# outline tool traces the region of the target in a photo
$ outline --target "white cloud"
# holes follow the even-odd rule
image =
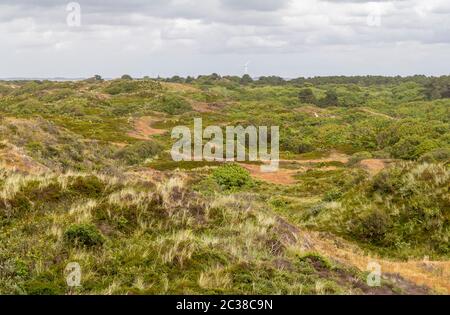
[[[66,6],[69,1],[47,0],[35,1],[29,0],[7,1],[0,3],[0,39],[2,46],[0,53],[0,77],[27,75],[53,76],[58,75],[70,76],[89,75],[95,72],[103,71],[105,75],[116,76],[123,72],[139,74],[195,74],[214,71],[231,73],[243,70],[226,63],[255,56],[265,57],[267,68],[254,66],[255,74],[283,74],[289,76],[315,74],[292,66],[293,55],[308,59],[317,66],[316,73],[328,74],[351,73],[373,73],[384,67],[376,66],[373,58],[390,56],[395,74],[395,61],[399,62],[398,73],[404,74],[427,71],[431,73],[450,73],[450,63],[442,54],[450,45],[450,3],[446,0],[409,0],[387,1],[329,0],[208,0],[158,0],[100,1],[86,0],[80,1],[82,12],[82,27],[72,29],[66,25]],[[413,56],[419,51],[420,60],[414,57],[409,70],[400,65],[410,57],[398,55],[400,50]],[[336,58],[322,52],[329,52],[345,63],[345,67],[329,67],[329,63]],[[379,25],[368,24],[369,14],[379,19]],[[399,45],[409,45],[417,51],[398,49]],[[272,59],[277,61],[277,70],[270,67]],[[39,59],[39,65],[31,63],[30,59]],[[173,64],[159,64],[166,59]],[[417,62],[429,64],[425,68]],[[366,58],[366,63],[355,62]]]

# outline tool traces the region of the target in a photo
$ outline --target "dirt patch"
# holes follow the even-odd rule
[[[262,172],[260,165],[239,164],[250,172],[251,176],[257,179],[271,183],[282,185],[289,185],[297,183],[293,176],[298,172],[298,170],[294,170],[280,169],[275,172]]]
[[[152,129],[151,124],[159,121],[153,117],[147,116],[143,116],[145,117],[141,117],[134,120],[134,130],[128,133],[129,136],[140,140],[149,140],[151,136],[158,135],[160,135],[166,133],[166,130],[153,128]]]
[[[360,108],[360,111],[362,111],[369,114],[380,117],[385,118],[391,120],[397,120],[397,119],[386,114],[381,113],[373,111],[373,110],[366,108]]]
[[[191,102],[191,107],[192,107],[194,111],[202,113],[209,113],[214,112],[214,110],[208,103],[204,102],[199,102],[193,101],[195,102]]]
[[[295,108],[294,111],[299,113],[303,113],[315,118],[326,117],[331,118],[336,116],[331,115],[331,113],[327,110],[322,108],[311,106],[301,106],[303,107]]]
[[[0,150],[0,166],[6,169],[14,171],[19,171],[28,174],[41,174],[50,170],[47,167],[37,162],[32,158],[27,155],[24,151],[17,147],[10,144],[2,144],[5,145],[4,149]]]
[[[379,173],[385,169],[390,161],[389,160],[371,159],[365,159],[367,160],[363,160],[359,163],[361,167],[362,167],[366,170],[373,176]]]
[[[331,152],[329,156],[327,157],[315,159],[305,159],[297,160],[295,159],[291,160],[281,159],[280,162],[291,163],[301,164],[316,163],[337,162],[344,163],[344,164],[348,162],[349,160],[349,156],[345,154],[337,152]]]
[[[247,164],[239,164],[243,167],[249,171],[252,177],[264,181],[271,183],[282,185],[291,185],[297,183],[294,177],[296,174],[315,168],[307,164],[323,163],[328,162],[337,162],[346,163],[349,161],[349,157],[345,154],[340,153],[336,152],[332,152],[329,156],[325,158],[306,160],[283,160],[285,159],[278,160],[282,163],[293,165],[300,165],[300,167],[290,169],[280,168],[275,172],[262,172],[260,166],[261,165]],[[337,167],[333,166],[325,166],[327,167],[318,168],[316,169],[323,171],[330,171],[338,169]]]
[[[190,104],[194,111],[202,113],[209,113],[216,112],[222,109],[228,105],[225,103],[209,103],[205,102],[191,101]]]

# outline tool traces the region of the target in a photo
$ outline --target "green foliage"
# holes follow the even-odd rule
[[[173,115],[181,114],[191,110],[192,109],[190,105],[187,101],[182,98],[175,96],[171,95],[167,95],[162,98],[160,106],[159,104],[157,108],[163,112]]]
[[[133,80],[133,79],[130,75],[126,74],[124,74],[123,76],[122,74],[121,80]]]
[[[291,236],[299,226],[306,235],[311,228],[341,235],[357,243],[369,252],[405,258],[426,255],[448,258],[448,170],[450,135],[449,122],[450,101],[446,96],[445,77],[439,80],[422,76],[406,77],[322,77],[287,80],[276,76],[253,78],[213,74],[196,78],[136,79],[103,80],[99,77],[73,82],[28,81],[0,82],[0,240],[0,292],[20,294],[68,294],[62,273],[68,261],[79,261],[87,275],[77,294],[211,294],[374,293],[353,281],[361,275],[341,270],[318,254],[305,254]],[[152,116],[159,120],[152,127],[168,130],[177,125],[191,125],[193,117],[202,117],[205,125],[280,126],[281,158],[300,160],[294,163],[282,161],[280,167],[292,170],[296,184],[276,185],[260,181],[255,185],[249,173],[238,165],[206,162],[172,161],[167,151],[173,143],[168,132],[143,142],[132,138],[133,117]],[[372,157],[400,159],[440,164],[400,164],[372,178],[356,162]],[[330,152],[351,155],[349,164],[329,160]],[[186,182],[176,178],[181,173]]]
[[[242,167],[236,164],[226,164],[214,170],[212,175],[216,182],[220,185],[226,189],[236,189],[241,188],[251,183],[251,179],[250,175],[248,171]]]
[[[319,105],[322,107],[338,106],[339,105],[339,101],[337,93],[333,90],[328,90],[326,93],[325,97],[319,101]]]
[[[423,155],[420,160],[422,162],[435,163],[439,163],[439,162],[448,164],[449,162],[450,164],[450,148],[440,148],[431,151]]]
[[[301,90],[300,91],[298,96],[301,103],[312,104],[316,104],[317,102],[317,100],[311,88],[306,88]]]
[[[328,213],[323,217],[329,228],[371,245],[376,249],[389,248],[398,252],[405,250],[417,254],[432,253],[444,255],[450,254],[450,249],[448,245],[450,234],[450,205],[448,199],[448,184],[450,180],[448,169],[442,165],[436,164],[426,164],[418,165],[411,163],[403,163],[381,173],[363,185],[355,188],[348,192],[342,199],[342,209]]]
[[[358,163],[363,160],[368,159],[374,158],[373,157],[371,153],[366,151],[361,151],[363,152],[358,152],[352,155],[352,156],[349,161],[349,165],[354,165]]]
[[[71,225],[64,233],[65,241],[74,246],[78,246],[93,247],[101,245],[104,243],[104,238],[95,226],[88,224],[79,224],[75,225]]]
[[[446,98],[450,98],[450,76],[441,76],[443,77],[436,78],[432,78],[429,83],[428,82],[425,86],[425,94],[427,98],[432,100],[435,99]]]
[[[133,165],[141,163],[148,159],[150,159],[154,157],[158,154],[162,152],[162,147],[158,143],[151,141],[141,141],[134,144],[125,147],[121,149],[115,154],[115,158],[122,160],[129,165]]]

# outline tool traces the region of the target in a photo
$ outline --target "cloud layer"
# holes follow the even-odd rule
[[[244,62],[252,60],[250,69],[253,75],[276,74],[288,77],[335,74],[450,74],[450,62],[446,57],[450,51],[450,2],[446,0],[399,0],[395,1],[327,0],[154,0],[103,1],[80,0],[81,14],[81,27],[70,27],[67,23],[67,1],[49,0],[5,0],[0,5],[0,77],[17,76],[86,76],[98,72],[108,76],[117,76],[124,72],[136,75],[180,75],[214,72],[242,74]]]

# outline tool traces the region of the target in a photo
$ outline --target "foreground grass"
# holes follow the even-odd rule
[[[64,294],[68,293],[89,294],[211,294],[219,293],[233,294],[332,294],[392,292],[402,292],[387,283],[381,288],[369,288],[365,283],[365,275],[354,269],[340,265],[311,252],[298,236],[298,229],[262,207],[255,196],[230,194],[207,198],[185,188],[185,179],[180,175],[157,185],[139,180],[125,180],[93,174],[71,173],[60,176],[46,175],[26,176],[2,171],[0,205],[0,266],[0,294]],[[82,286],[75,289],[67,288],[64,270],[69,262],[79,262],[82,273]]]

